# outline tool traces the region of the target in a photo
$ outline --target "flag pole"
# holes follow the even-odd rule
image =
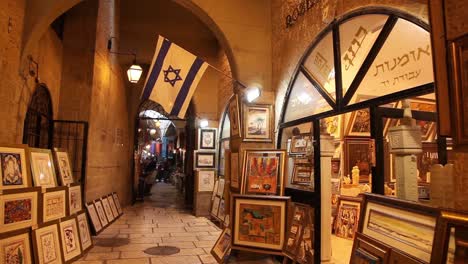
[[[245,85],[238,80],[233,78],[233,77],[219,69],[210,64],[207,63],[207,65],[216,71],[228,78],[234,81],[244,88],[247,88],[246,85]]]

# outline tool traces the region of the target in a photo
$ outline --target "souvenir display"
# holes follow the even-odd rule
[[[100,199],[96,199],[94,202],[94,205],[98,216],[101,224],[102,224],[103,227],[105,227],[107,226],[109,222],[106,216],[106,214],[103,207],[102,203]]]
[[[336,236],[348,239],[353,239],[358,227],[359,223],[359,218],[361,211],[361,206],[362,200],[361,198],[341,196],[339,198],[337,213],[335,221],[335,232]]]
[[[230,156],[231,156],[231,158],[230,163],[231,161],[230,168],[231,169],[230,176],[230,185],[231,189],[237,192],[239,191],[240,187],[240,182],[239,163],[239,153],[236,153],[232,152]]]
[[[200,170],[196,171],[196,184],[197,188],[196,191],[199,192],[209,192],[213,190],[213,186],[215,181],[216,174],[216,170]]]
[[[29,170],[29,165],[28,160],[26,155],[27,149],[26,145],[11,146],[13,147],[1,146],[0,149],[0,158],[1,174],[0,191],[3,190],[23,188],[31,187],[32,185]]]
[[[44,264],[59,264],[63,263],[63,258],[61,248],[59,232],[58,222],[56,221],[39,226],[37,229],[32,230],[33,244],[35,255],[35,263]]]
[[[68,191],[69,207],[69,214],[73,214],[77,212],[82,210],[82,202],[81,189],[81,185],[79,184],[73,184],[75,185],[69,187]]]
[[[220,197],[223,197],[224,192],[225,188],[225,179],[221,178],[218,181],[218,185],[216,195]]]
[[[252,251],[259,249],[269,252],[271,254],[276,254],[280,255],[284,246],[286,229],[286,221],[288,204],[290,197],[275,196],[241,195],[236,194],[232,196],[233,212],[232,222],[233,230],[233,241],[232,248],[241,250]]]
[[[107,197],[104,197],[100,199],[102,203],[102,208],[103,206],[104,211],[109,222],[113,222],[113,221],[115,218],[110,207],[110,205],[107,199]]]
[[[221,201],[220,197],[216,196],[215,197],[212,204],[211,211],[211,215],[216,218],[218,217],[218,213],[220,202]]]
[[[116,192],[113,192],[112,194],[117,210],[120,215],[123,214],[123,211],[120,203],[119,198]]]
[[[201,150],[215,150],[216,148],[217,129],[215,128],[200,128],[198,131],[198,148]]]
[[[118,218],[119,216],[119,211],[118,213],[117,208],[116,206],[113,198],[111,194],[110,193],[107,197],[103,197],[103,199],[107,199],[112,213],[114,217],[114,218]]]
[[[216,242],[213,247],[211,251],[212,256],[219,262],[217,263],[224,263],[224,259],[230,250],[231,248],[231,231],[229,228],[225,228]]]
[[[307,224],[307,215],[311,209],[308,205],[296,203],[292,203],[290,209],[290,215],[286,232],[286,241],[283,249],[283,253],[290,259],[295,260],[296,256],[298,252],[304,230]]]
[[[62,185],[72,184],[74,182],[73,177],[71,166],[69,159],[68,153],[66,151],[60,150],[55,150],[56,163],[57,165]]]
[[[97,211],[93,203],[88,203],[87,205],[86,203],[86,207],[94,232],[94,234],[97,234],[102,230],[103,226],[101,223],[100,218],[98,215]]]
[[[1,196],[0,194],[0,220],[0,233],[8,232],[9,231],[30,227],[38,223],[38,211],[43,209],[38,205],[39,189],[37,188],[27,188],[29,189],[13,190],[5,190]]]
[[[208,152],[198,151],[194,151],[195,162],[194,163],[195,168],[193,169],[197,169],[204,168],[213,169],[215,168],[215,164],[216,156],[215,152]]]
[[[295,136],[291,138],[291,144],[289,152],[290,155],[302,155],[306,154],[307,149],[312,147],[311,136],[310,134],[304,134],[296,136]]]
[[[78,213],[77,218],[76,216],[78,228],[80,236],[81,247],[83,252],[91,248],[92,244],[92,241],[89,228],[87,219],[86,214],[83,210],[82,212]]]
[[[66,216],[67,212],[67,194],[66,187],[58,187],[54,188],[49,188],[46,192],[41,194],[42,200],[42,222],[46,222],[62,218]]]
[[[30,241],[30,237],[29,230],[24,229],[15,232],[11,232],[0,236],[0,263],[10,264],[10,263],[14,264],[18,263],[25,264],[30,264],[35,262],[31,258],[32,254]]]
[[[244,157],[242,175],[241,193],[246,194],[282,195],[284,190],[283,186],[284,180],[285,161],[286,151],[282,150],[246,150],[244,153]]]
[[[53,161],[52,152],[47,149],[29,148],[31,166],[34,183],[35,186],[39,186],[47,188],[56,187],[57,185],[57,180]]]
[[[59,224],[59,228],[61,241],[62,251],[64,258],[65,262],[72,261],[78,259],[81,255],[81,248],[80,244],[79,233],[75,216],[72,216],[61,220]]]
[[[237,137],[242,137],[241,130],[240,112],[238,95],[234,94],[231,98],[229,102],[229,109],[230,129],[230,135],[232,138]]]
[[[274,114],[272,105],[249,105],[243,105],[243,124],[244,132],[243,139],[244,141],[267,142],[271,142],[273,137],[272,135],[273,129],[273,114]]]
[[[307,164],[295,164],[293,170],[293,174],[291,179],[291,183],[294,184],[302,184],[309,185],[313,183],[313,178],[314,174],[312,165]]]

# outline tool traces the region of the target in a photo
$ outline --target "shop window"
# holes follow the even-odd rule
[[[52,100],[49,92],[46,86],[42,84],[36,86],[36,88],[31,98],[26,115],[24,123],[23,139],[23,143],[27,144],[31,147],[42,148],[50,148],[51,146],[53,114],[52,107]]]
[[[225,175],[225,152],[230,149],[230,120],[226,110],[223,115],[223,119],[221,122],[220,132],[219,149],[219,154],[218,173],[221,177]]]

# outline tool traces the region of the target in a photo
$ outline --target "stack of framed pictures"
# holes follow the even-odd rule
[[[96,235],[103,231],[109,225],[120,217],[123,213],[123,211],[117,193],[114,192],[86,204],[86,208],[91,224],[91,229],[94,235]]]

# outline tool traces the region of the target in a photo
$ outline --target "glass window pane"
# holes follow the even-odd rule
[[[227,115],[226,113],[223,125],[221,132],[221,137],[222,139],[231,137],[230,136],[230,121],[228,113]]]
[[[407,20],[399,19],[396,24],[363,80],[350,103],[355,103],[358,96],[369,96],[378,97],[426,84],[434,82],[433,73],[430,36],[429,32]]]
[[[332,108],[322,96],[318,92],[314,86],[310,83],[302,73],[299,73],[297,77],[288,100],[288,104],[286,110],[284,121],[286,122],[298,119],[304,117],[328,111],[332,109]]]
[[[332,98],[336,98],[335,91],[335,72],[334,67],[333,46],[332,31],[323,38],[313,50],[309,56],[304,63],[305,68],[310,72],[313,77],[321,86],[324,89],[329,93]]]
[[[388,18],[386,15],[365,15],[363,16],[355,17],[340,25],[340,45],[342,69],[343,94],[347,91],[354,78],[368,54]]]

